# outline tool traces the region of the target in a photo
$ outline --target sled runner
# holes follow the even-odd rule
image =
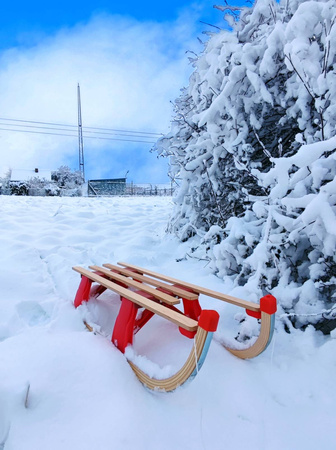
[[[260,300],[260,305],[230,296],[148,270],[131,264],[119,262],[118,265],[106,264],[102,267],[93,265],[90,270],[79,267],[73,267],[82,277],[74,302],[76,308],[93,297],[97,297],[107,289],[119,294],[121,301],[121,305],[114,327],[112,335],[112,341],[120,351],[124,353],[127,346],[133,344],[133,336],[156,314],[178,325],[180,331],[184,336],[194,339],[194,347],[182,368],[173,376],[163,379],[151,378],[132,362],[129,363],[140,381],[149,388],[171,391],[196,376],[206,357],[213,335],[217,328],[219,316],[215,310],[202,310],[199,301],[200,294],[231,303],[244,308],[249,315],[261,320],[260,336],[250,348],[238,350],[224,346],[233,354],[241,358],[251,358],[258,355],[267,347],[271,340],[274,327],[274,314],[276,310],[276,301],[273,296],[267,295]],[[182,301],[183,311],[174,307]]]

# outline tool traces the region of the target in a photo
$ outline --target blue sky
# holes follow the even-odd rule
[[[0,48],[24,43],[26,41],[32,42],[36,39],[40,39],[62,27],[71,27],[80,22],[89,20],[93,15],[101,13],[133,17],[140,21],[147,21],[151,20],[156,22],[175,21],[180,14],[188,10],[199,11],[199,19],[214,24],[221,22],[221,14],[213,8],[214,3],[220,5],[226,3],[222,1],[194,1],[168,0],[170,2],[129,0],[122,1],[100,0],[91,1],[69,0],[60,0],[56,2],[34,1],[19,1],[3,1],[0,7]],[[242,0],[231,0],[227,2],[232,5],[244,5],[249,2]]]
[[[0,9],[0,137],[1,172],[8,167],[15,169],[37,167],[54,169],[65,163],[75,170],[78,166],[78,146],[76,137],[44,135],[25,132],[38,130],[36,122],[42,122],[77,125],[77,82],[81,87],[83,126],[163,133],[168,131],[171,114],[171,102],[178,96],[180,88],[187,85],[192,68],[188,62],[186,51],[200,51],[197,35],[203,39],[202,31],[213,29],[201,21],[224,27],[223,14],[213,8],[214,1],[183,1],[171,0],[167,2],[136,1],[114,2],[103,0],[88,2],[58,0],[58,2],[2,2]],[[129,181],[158,183],[167,181],[167,162],[150,153],[151,144],[84,139],[86,178],[121,177],[129,170]],[[30,120],[30,128],[24,127],[28,122],[12,122],[7,119]],[[231,4],[245,4],[244,0],[234,0]],[[107,136],[117,139],[122,136]]]

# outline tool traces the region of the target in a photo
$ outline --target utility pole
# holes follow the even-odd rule
[[[84,149],[83,144],[82,123],[81,102],[80,90],[80,86],[78,82],[77,90],[78,112],[78,132],[79,154],[79,170],[82,177],[83,182],[85,181],[84,162]]]

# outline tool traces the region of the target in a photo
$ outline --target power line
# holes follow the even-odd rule
[[[4,128],[0,128],[1,131],[6,131],[17,132],[26,133],[39,134],[43,134],[61,136],[77,137],[77,135],[72,134],[68,134],[54,133],[37,131],[23,130],[19,130]]]
[[[0,126],[4,126],[28,128],[47,130],[64,131],[76,131],[74,130],[69,130],[66,128],[51,127],[41,126],[31,125],[17,124],[13,124],[1,123],[0,121]],[[83,127],[83,131],[85,131],[85,133],[107,135],[117,136],[134,137],[138,137],[137,135],[124,133],[110,132],[89,131],[85,128],[92,128],[90,127]],[[139,138],[154,138],[151,136],[139,136]],[[0,120],[4,120],[2,119],[0,118]],[[12,129],[8,129],[8,131],[10,130]]]
[[[108,130],[118,132],[123,132],[141,134],[145,134],[157,136],[161,136],[165,135],[163,133],[149,132],[138,131],[126,130],[122,130],[107,128],[94,127],[86,126],[85,129],[93,129],[104,130]]]
[[[77,129],[78,127],[77,125],[73,125],[60,123],[48,122],[37,121],[18,119],[6,118],[0,117],[0,120],[15,122],[26,123],[30,123],[42,125],[46,125],[59,126],[73,128]],[[139,131],[135,130],[119,129],[108,128],[96,127],[87,126],[82,129],[102,130],[116,132],[121,132],[139,134],[157,136],[163,136],[163,133],[151,132]]]
[[[4,131],[17,132],[33,134],[50,135],[55,136],[70,137],[74,137],[78,138],[78,136],[74,134],[70,134],[56,133],[38,131],[26,130],[18,130],[6,128],[0,128],[0,131]],[[142,143],[155,144],[156,141],[149,141],[137,139],[129,139],[113,138],[109,138],[97,136],[82,136],[86,139],[96,139],[101,140],[116,141],[131,142]]]

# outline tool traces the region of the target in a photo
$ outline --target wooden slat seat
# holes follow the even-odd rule
[[[244,300],[215,291],[196,285],[176,279],[175,278],[160,274],[153,271],[142,268],[135,265],[123,262],[116,263],[124,267],[128,267],[136,270],[146,275],[169,283],[176,284],[183,286],[190,289],[197,294],[201,294],[239,306],[249,310],[259,312],[260,308],[258,304]],[[104,264],[104,266],[110,266],[105,264]]]
[[[132,272],[126,269],[124,269],[115,265],[110,264],[106,263],[108,264],[103,264],[103,266],[112,270],[119,271],[119,273],[132,278],[141,282],[147,284],[157,287],[163,288],[175,295],[181,298],[186,298],[190,300],[198,300],[198,293],[188,292],[182,289],[169,284],[163,282],[158,279],[156,279],[138,274],[139,273]]]
[[[91,280],[97,282],[101,285],[119,294],[119,295],[128,299],[140,306],[164,318],[189,331],[197,331],[198,322],[168,308],[163,305],[156,303],[128,289],[124,288],[101,276],[81,267],[76,266],[72,269]]]
[[[129,286],[134,288],[139,289],[139,282],[135,281],[132,279],[122,275],[118,274],[99,266],[93,265],[94,266],[89,266],[89,268],[102,274],[113,280],[119,281]],[[160,301],[167,304],[172,305],[180,304],[180,300],[177,298],[159,291],[149,286],[142,284],[141,286],[141,290],[148,293],[152,295]]]

